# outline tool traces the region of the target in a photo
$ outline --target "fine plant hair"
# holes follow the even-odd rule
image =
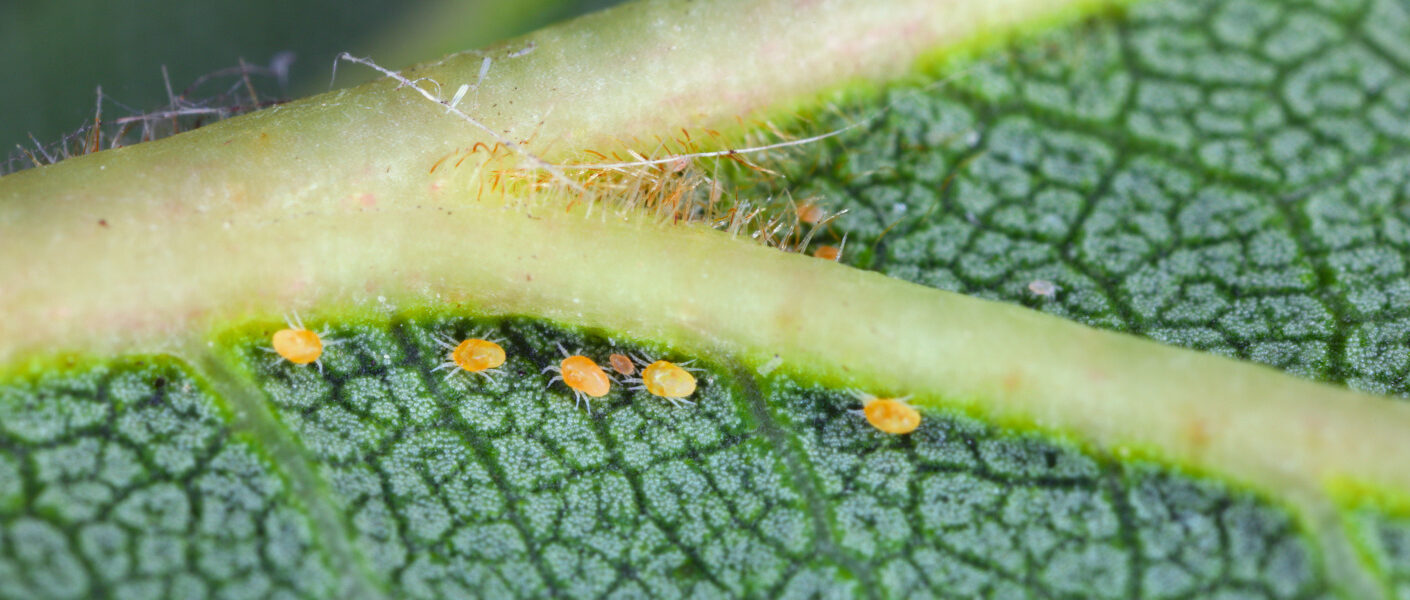
[[[481,85],[491,73],[493,59],[484,54],[475,83],[460,85],[449,98],[441,82],[429,77],[411,79],[370,59],[343,52],[333,61],[333,78],[341,61],[369,67],[443,110],[446,115],[465,122],[487,134],[494,144],[479,142],[439,158],[429,172],[467,165],[477,170],[481,183],[474,196],[481,200],[487,193],[521,206],[554,203],[570,209],[581,207],[585,216],[643,218],[665,225],[701,225],[788,252],[807,253],[819,233],[827,230],[848,212],[826,210],[840,199],[818,198],[795,199],[785,185],[772,186],[780,191],[766,195],[756,191],[743,191],[733,182],[783,179],[789,161],[805,148],[820,143],[844,143],[844,134],[867,127],[891,110],[889,105],[851,116],[835,106],[827,107],[846,125],[809,135],[786,134],[786,129],[818,128],[805,116],[793,115],[783,128],[769,120],[747,122],[737,117],[739,134],[732,138],[710,128],[679,129],[679,135],[655,138],[648,144],[639,139],[619,140],[613,151],[582,148],[575,157],[552,163],[527,150],[528,140],[511,140],[472,116]],[[16,147],[0,174],[56,162],[70,157],[170,136],[202,125],[286,102],[288,68],[294,57],[288,52],[277,55],[265,66],[244,63],[202,75],[177,94],[163,66],[168,104],[150,112],[138,112],[97,91],[94,120],[55,143]],[[128,112],[126,116],[104,120],[105,102]],[[936,88],[970,72],[977,63],[932,83]],[[265,96],[254,83],[259,79],[264,89],[271,78],[282,95]],[[200,90],[224,82],[214,95],[199,96]],[[510,55],[510,59],[534,51],[531,44]],[[520,160],[507,168],[505,159],[517,156]],[[802,218],[806,206],[811,217]]]
[[[575,189],[580,189],[574,181],[566,176],[557,166],[538,157],[519,144],[507,138],[461,110],[456,105],[464,94],[458,93],[454,102],[444,98],[440,82],[430,78],[422,78],[415,80],[409,80],[398,71],[389,70],[377,64],[368,58],[355,57],[346,51],[339,55],[337,60],[351,62],[369,67],[398,82],[398,88],[410,88],[429,101],[445,106],[447,114],[452,114],[486,133],[499,144],[522,156],[537,167],[545,170],[561,183]],[[437,94],[432,94],[429,90],[417,84],[424,80],[436,85]],[[488,69],[489,62],[482,62],[480,82]]]
[[[461,85],[449,99],[441,82],[429,77],[411,79],[370,60],[344,52],[336,60],[362,65],[398,82],[397,89],[408,88],[421,97],[489,135],[495,144],[479,143],[439,158],[429,170],[461,168],[472,155],[482,158],[469,164],[491,183],[488,192],[507,198],[523,194],[536,203],[559,202],[570,208],[582,205],[585,217],[611,212],[621,215],[643,215],[662,223],[677,224],[700,223],[786,251],[804,251],[816,232],[842,214],[827,215],[809,228],[797,218],[797,206],[790,197],[760,201],[740,200],[726,192],[726,185],[719,173],[725,161],[767,176],[779,176],[778,172],[762,165],[787,151],[832,138],[865,124],[870,118],[818,135],[794,139],[768,120],[743,129],[768,133],[747,133],[741,144],[733,144],[717,131],[708,128],[695,135],[682,127],[680,137],[657,138],[651,157],[636,150],[623,150],[627,156],[583,150],[596,161],[552,163],[530,152],[523,142],[512,141],[458,107],[472,85]],[[496,162],[518,155],[528,166],[494,169]],[[486,55],[473,88],[478,91],[493,63]],[[697,140],[702,138],[723,149],[705,151]],[[640,140],[630,140],[623,147],[642,147]],[[486,191],[482,187],[475,195],[481,199]]]
[[[828,141],[877,121],[892,108],[889,104],[864,115],[849,116],[833,105],[828,108],[849,123],[838,128],[802,137],[790,135],[770,120],[748,123],[737,117],[743,139],[730,139],[713,129],[690,130],[681,127],[679,136],[656,137],[651,144],[637,139],[619,140],[619,150],[606,153],[584,148],[577,154],[586,160],[547,161],[526,149],[527,140],[516,142],[489,127],[459,107],[469,90],[477,92],[492,67],[491,57],[484,56],[475,84],[463,84],[447,99],[442,83],[430,77],[411,79],[370,60],[344,52],[334,62],[350,62],[371,68],[445,110],[446,114],[466,122],[489,135],[494,145],[479,142],[441,157],[429,168],[432,175],[442,168],[458,169],[474,156],[469,165],[478,171],[481,183],[475,197],[482,200],[486,191],[516,205],[555,203],[570,210],[581,206],[585,218],[595,214],[650,219],[665,225],[703,225],[788,252],[806,253],[818,233],[826,230],[847,211],[829,212],[823,207],[838,200],[807,198],[802,204],[820,208],[817,219],[801,219],[800,205],[785,186],[781,193],[761,198],[748,198],[729,184],[747,171],[754,176],[782,178],[780,167],[800,148]],[[939,88],[983,65],[976,62],[932,83],[927,89]],[[524,166],[500,167],[503,159],[518,156]],[[513,58],[533,51],[531,44],[508,57]],[[809,119],[795,115],[794,121],[807,124]]]
[[[168,103],[149,111],[138,110],[105,93],[100,85],[96,88],[93,120],[54,141],[45,144],[30,134],[28,144],[17,144],[0,167],[0,175],[54,163],[73,157],[167,137],[235,116],[245,114],[287,102],[289,69],[294,60],[293,52],[282,52],[275,55],[267,65],[252,65],[240,59],[237,65],[203,74],[178,92],[173,87],[166,66],[160,67]]]

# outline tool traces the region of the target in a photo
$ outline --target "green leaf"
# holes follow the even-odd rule
[[[23,488],[9,494],[7,596],[81,597],[97,590],[183,596],[190,585],[219,596],[390,594],[403,597],[504,596],[882,595],[889,596],[1039,593],[1093,597],[1213,595],[1223,590],[1309,598],[1329,591],[1317,550],[1284,509],[1252,494],[1141,461],[1126,461],[951,415],[930,413],[919,431],[905,437],[880,433],[846,410],[856,404],[846,393],[706,362],[693,408],[678,408],[643,392],[614,391],[587,413],[540,369],[560,358],[557,344],[599,357],[611,351],[654,354],[651,349],[517,319],[498,323],[453,318],[334,329],[321,372],[271,358],[262,336],[236,348],[234,369],[249,369],[259,389],[229,388],[219,401],[169,360],[119,364],[5,388],[4,464],[24,466]],[[445,378],[431,370],[446,359],[434,335],[464,336],[472,330],[502,341],[511,358],[493,382],[464,372]],[[291,436],[305,451],[275,460],[256,449],[286,445]],[[334,529],[315,525],[324,511],[337,515]],[[229,412],[250,414],[245,424],[230,423]],[[314,480],[285,483],[298,470]],[[1406,533],[1372,516],[1371,525]]]
[[[7,598],[84,598],[95,594],[118,597],[198,597],[210,595],[266,597],[277,589],[300,595],[329,596],[337,571],[315,544],[315,531],[301,498],[261,450],[258,441],[233,431],[220,404],[179,365],[168,359],[132,359],[3,387],[0,396],[0,510],[4,524],[0,545],[0,594]]]
[[[1237,598],[1410,597],[1409,405],[1302,379],[1406,395],[1410,340],[1402,331],[1406,141],[1397,130],[1405,5],[1154,0],[989,51],[959,66],[919,72],[877,94],[853,91],[839,111],[822,111],[808,69],[777,91],[777,104],[805,110],[820,131],[876,115],[843,135],[791,150],[777,179],[734,177],[750,198],[777,192],[847,210],[816,243],[846,243],[845,262],[943,289],[1026,305],[1063,319],[948,294],[619,212],[601,220],[559,210],[555,195],[503,202],[425,195],[426,168],[464,140],[408,135],[462,124],[388,83],[238,119],[123,154],[104,153],[0,180],[0,233],[12,296],[0,295],[0,356],[14,365],[0,383],[0,597],[906,597]],[[611,351],[693,362],[701,385],[686,408],[620,385],[585,411],[551,373],[567,349],[604,361]],[[514,85],[545,87],[570,40],[617,31],[649,48],[679,15],[665,2],[543,33],[526,67],[510,66],[484,97],[519,100],[524,117],[538,110]],[[329,344],[318,365],[293,366],[268,350],[277,310],[310,307]],[[885,435],[862,419],[850,385],[878,394],[913,393],[924,419],[914,434]],[[494,378],[444,369],[439,336],[495,338],[510,357]],[[563,107],[589,137],[621,116],[604,107]],[[418,71],[446,86],[476,74],[478,59]],[[650,101],[627,113],[643,122],[680,108]],[[1091,329],[1071,321],[1208,351],[1195,353]],[[429,181],[467,195],[473,176]],[[1290,376],[1208,353],[1265,362]],[[102,214],[112,231],[81,229]],[[318,144],[334,132],[352,145]]]
[[[1139,3],[1124,18],[1096,20],[982,57],[943,86],[907,86],[887,92],[888,113],[857,131],[813,147],[787,180],[795,197],[817,196],[851,212],[833,227],[834,238],[847,233],[851,263],[930,286],[1013,302],[1103,328],[1135,333],[1160,341],[1268,364],[1299,375],[1404,397],[1408,392],[1410,283],[1406,271],[1410,129],[1410,82],[1403,57],[1410,57],[1410,9],[1398,2],[1307,3],[1271,2]],[[1057,284],[1051,298],[1028,289],[1037,279]]]

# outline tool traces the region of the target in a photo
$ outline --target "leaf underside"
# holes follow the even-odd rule
[[[557,344],[599,359],[623,350],[680,361],[697,358],[536,320],[396,313],[384,320],[334,323],[320,367],[291,365],[263,350],[272,331],[247,327],[206,358],[130,357],[0,384],[0,598],[163,597],[801,597],[1316,598],[1337,592],[1322,545],[1279,500],[1220,481],[933,411],[910,436],[882,435],[854,414],[851,394],[734,363],[703,361],[695,406],[683,408],[619,386],[587,412],[543,369],[561,359]],[[877,120],[788,159],[789,193],[847,211],[816,243],[848,242],[843,261],[928,285],[1023,304],[1090,324],[1270,364],[1295,374],[1403,397],[1410,392],[1410,286],[1404,278],[1410,214],[1410,5],[1404,2],[1177,2],[1160,0],[984,56],[963,76],[943,84],[922,81],[889,90]],[[1410,598],[1410,521],[1367,505],[1341,514],[1361,566],[1390,596]],[[496,379],[433,371],[446,357],[434,336],[474,333],[502,342],[510,358]],[[1036,280],[1056,284],[1052,298],[1032,291]],[[872,104],[843,108],[853,116],[877,112]]]
[[[184,367],[168,359],[131,360],[4,388],[3,443],[5,533],[0,593],[8,597],[82,597],[100,590],[118,596],[186,596],[195,589],[220,597],[337,596],[354,593],[420,597],[569,595],[574,596],[935,596],[1202,597],[1221,591],[1282,598],[1316,597],[1329,591],[1315,546],[1282,508],[1218,483],[994,428],[968,418],[928,413],[919,431],[903,437],[879,433],[853,414],[850,395],[729,365],[705,364],[693,407],[677,408],[646,393],[615,390],[587,412],[541,368],[560,359],[556,344],[600,358],[613,351],[656,352],[523,319],[493,323],[452,318],[335,328],[320,370],[273,359],[262,336],[237,349],[232,372],[248,368],[261,385],[217,400]],[[498,378],[431,372],[446,358],[436,334],[464,337],[473,331],[501,341],[510,357]],[[1389,547],[1410,529],[1370,515],[1365,530]],[[303,450],[280,458],[260,450],[281,444],[268,435],[292,436]],[[319,530],[314,512],[335,514],[337,530]],[[305,461],[314,481],[297,481],[293,461]]]
[[[1410,280],[1405,277],[1410,240],[1410,4],[1399,0],[1271,1],[1138,3],[1124,19],[1097,20],[981,57],[945,83],[894,88],[884,99],[889,108],[881,117],[801,155],[786,180],[795,198],[819,197],[832,209],[850,211],[831,228],[830,244],[848,234],[846,262],[933,287],[1018,303],[1099,327],[1135,333],[1164,342],[1265,363],[1304,377],[1343,383],[1351,388],[1403,397],[1410,393]],[[1057,285],[1055,295],[1040,295],[1029,286],[1040,279]]]

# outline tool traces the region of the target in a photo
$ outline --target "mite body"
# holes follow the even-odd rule
[[[636,367],[630,358],[625,355],[618,353],[614,353],[609,356],[609,362],[613,370],[624,376],[633,376],[636,372]]]
[[[921,414],[906,402],[909,397],[893,398],[881,398],[862,392],[854,392],[855,396],[863,403],[863,408],[859,411],[853,411],[865,417],[869,424],[883,432],[891,434],[908,434],[917,429],[921,421]]]
[[[559,349],[564,357],[559,365],[545,367],[543,371],[554,371],[559,373],[548,382],[549,387],[555,382],[561,381],[573,391],[578,404],[586,403],[590,413],[591,409],[591,399],[604,397],[610,391],[612,380],[593,359],[579,354],[569,355],[560,344]]]
[[[685,365],[690,363],[678,364],[663,360],[648,360],[637,358],[637,362],[642,366],[640,377],[628,378],[626,382],[638,384],[629,389],[636,390],[645,390],[652,395],[666,399],[676,406],[693,405],[695,402],[685,399],[695,392],[697,385],[696,379]]]
[[[320,361],[325,345],[332,345],[324,341],[326,334],[322,335],[306,328],[296,313],[292,319],[286,318],[286,328],[275,332],[271,339],[272,351],[291,363],[298,365],[316,364],[321,374],[322,366]]]
[[[436,338],[439,344],[448,351],[447,358],[431,371],[449,370],[446,380],[460,372],[465,372],[478,374],[493,381],[493,376],[500,373],[499,368],[506,360],[506,354],[502,346],[491,340],[483,339],[483,334],[475,334],[457,344],[453,338],[443,335]]]

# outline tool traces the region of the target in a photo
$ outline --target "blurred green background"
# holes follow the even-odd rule
[[[119,1],[89,0],[0,0],[0,158],[16,152],[17,143],[33,150],[30,134],[46,145],[92,121],[96,87],[101,85],[105,96],[139,111],[150,111],[168,103],[160,67],[167,66],[173,87],[178,93],[202,75],[238,65],[240,58],[253,65],[265,65],[280,52],[293,51],[288,90],[281,93],[273,79],[254,80],[261,95],[299,97],[327,90],[332,60],[342,51],[370,57],[385,66],[397,68],[528,32],[541,26],[614,4],[620,0],[302,0],[251,0],[232,2],[177,0]],[[369,79],[368,70],[345,64],[338,71],[338,88]],[[111,102],[104,107],[104,120],[131,115]],[[214,92],[229,85],[222,84],[203,89]]]

